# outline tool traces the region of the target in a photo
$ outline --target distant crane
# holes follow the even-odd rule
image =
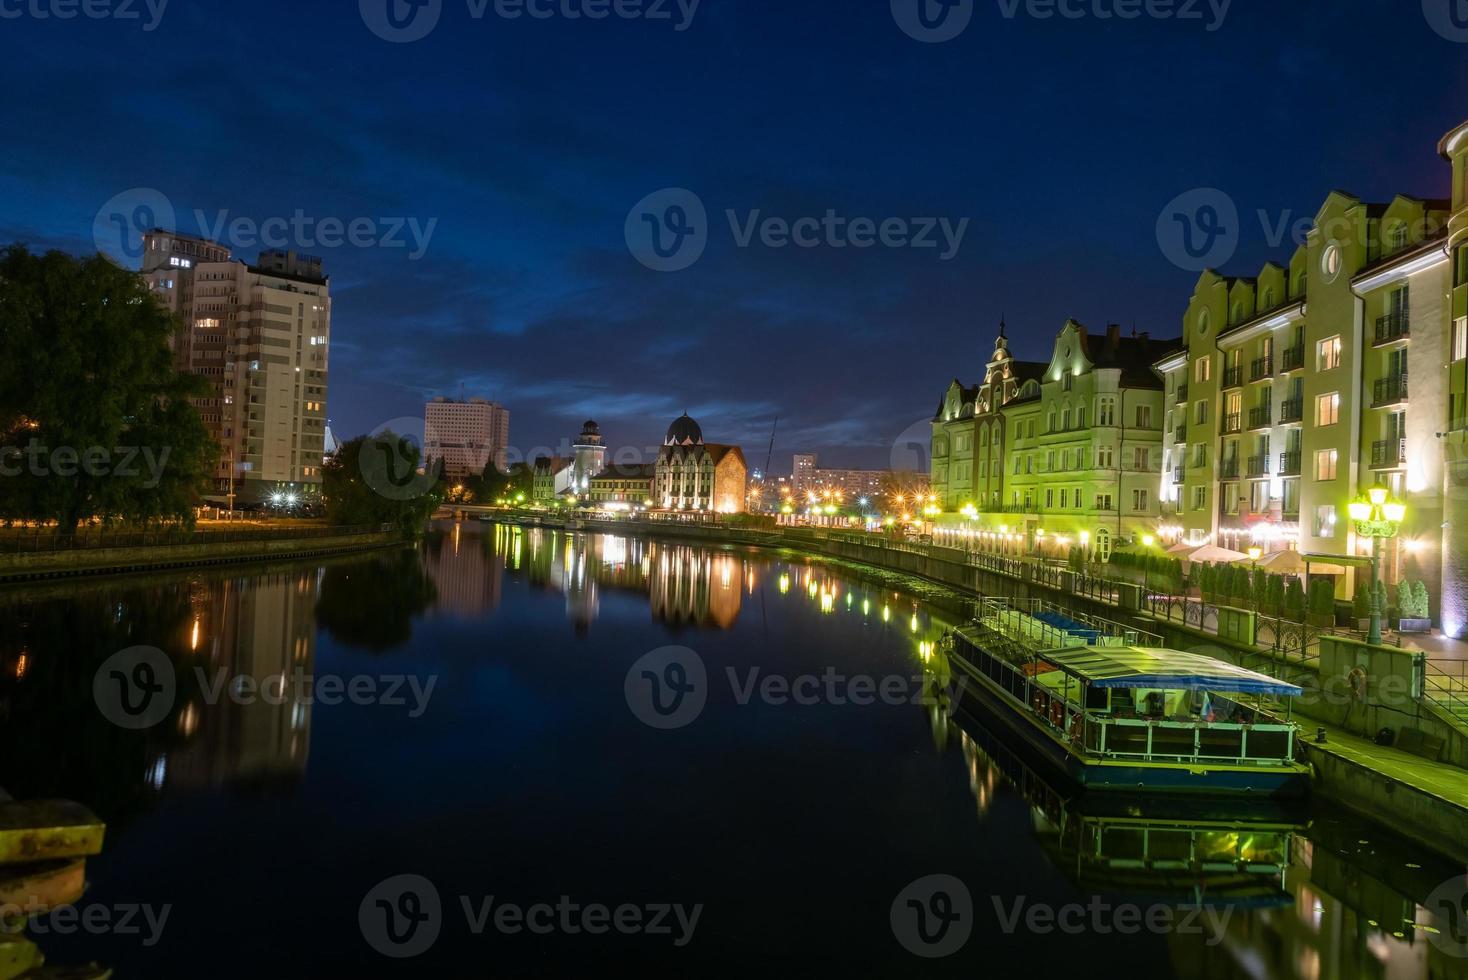
[[[770,468],[772,462],[773,448],[778,421],[778,417],[776,417],[772,426],[772,430],[767,457],[766,464],[763,473],[764,479],[768,479]]]

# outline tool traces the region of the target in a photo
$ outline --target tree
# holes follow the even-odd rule
[[[1285,610],[1290,618],[1299,621],[1303,621],[1306,611],[1306,597],[1304,587],[1299,577],[1291,577],[1287,585],[1285,599]]]
[[[419,472],[420,451],[407,437],[386,431],[372,436],[360,436],[343,444],[324,468],[322,494],[328,521],[335,525],[391,524],[415,535],[443,501],[444,491],[441,479],[441,461],[436,461],[429,471]]]
[[[1413,610],[1414,618],[1427,619],[1431,617],[1431,608],[1428,590],[1424,581],[1418,580],[1413,586]]]
[[[169,345],[177,324],[136,275],[101,256],[81,260],[54,250],[38,257],[17,244],[0,252],[0,405],[0,519],[53,521],[67,533],[87,519],[136,521],[177,520],[190,523],[217,459],[218,450],[188,398],[208,395],[205,380],[176,371]]]

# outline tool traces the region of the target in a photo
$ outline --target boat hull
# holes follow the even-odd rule
[[[953,656],[965,678],[959,704],[963,707],[976,706],[983,722],[1000,724],[1035,750],[1035,754],[1077,787],[1087,791],[1208,795],[1251,798],[1298,798],[1307,794],[1309,785],[1308,769],[1302,766],[1292,768],[1220,767],[1155,762],[1143,763],[1092,760],[1077,753],[1004,695],[1001,689],[964,659],[961,643]]]

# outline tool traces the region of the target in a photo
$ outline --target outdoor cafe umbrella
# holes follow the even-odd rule
[[[1182,560],[1189,564],[1197,562],[1214,563],[1227,563],[1239,561],[1248,558],[1246,554],[1228,549],[1217,545],[1204,545],[1186,555]]]

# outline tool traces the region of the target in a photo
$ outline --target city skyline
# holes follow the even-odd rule
[[[93,222],[111,199],[140,187],[160,193],[185,234],[219,232],[222,243],[245,255],[281,219],[288,248],[322,256],[333,273],[334,367],[329,414],[340,437],[419,413],[428,398],[471,390],[518,408],[517,431],[527,445],[547,445],[589,416],[621,417],[629,444],[651,445],[677,412],[726,420],[728,439],[759,447],[779,415],[778,456],[810,448],[840,467],[888,466],[892,447],[950,377],[980,369],[992,327],[1004,316],[1018,357],[1039,358],[1068,318],[1176,334],[1196,270],[1178,268],[1158,245],[1156,222],[1175,195],[1220,188],[1241,216],[1225,273],[1249,270],[1290,251],[1294,229],[1335,185],[1368,200],[1440,193],[1431,143],[1462,116],[1453,99],[1468,80],[1457,48],[1419,14],[1346,3],[1328,21],[1305,9],[1230,9],[1222,27],[1170,21],[1045,21],[982,10],[962,37],[936,46],[905,37],[883,3],[840,17],[768,3],[700,4],[692,23],[479,21],[443,26],[414,44],[377,39],[355,11],[298,10],[266,86],[249,58],[218,57],[216,22],[200,7],[171,6],[153,31],[114,22],[7,21],[27,41],[0,70],[13,87],[45,87],[55,98],[12,108],[14,140],[0,175],[12,199],[0,238],[81,253],[95,249]],[[829,210],[845,219],[925,216],[969,223],[960,250],[779,248],[736,241],[752,217],[823,218]],[[692,268],[654,273],[628,255],[623,223],[643,197],[674,186],[691,189],[709,209],[710,247]],[[79,56],[128,80],[152,52],[185,53],[156,81],[187,126],[158,128],[133,85],[86,96],[59,66]],[[1364,86],[1331,54],[1360,35],[1401,72],[1392,90]],[[66,153],[56,133],[97,127],[102,115],[149,138],[111,141],[105,161]],[[371,219],[374,247],[321,247],[324,219]],[[720,363],[711,383],[651,381],[670,357]],[[159,156],[186,157],[198,138],[231,147],[207,166],[158,171]],[[761,114],[757,145],[719,107],[787,103],[806,107]],[[365,103],[358,95],[385,61],[406,79]],[[269,28],[241,21],[226,48],[257,49]],[[1058,38],[1041,84],[1024,41]],[[1031,99],[949,99],[951,90],[997,91],[1022,84]],[[1256,107],[1229,133],[1217,128],[1214,105]],[[1400,139],[1401,154],[1359,153],[1366,132]],[[670,93],[667,78],[700,78],[696,93]],[[536,81],[545,62],[564,66],[549,87]],[[595,347],[596,371],[564,352]],[[934,350],[957,351],[955,367],[929,364]],[[321,78],[304,66],[328,60],[341,69]],[[812,385],[809,364],[822,364],[832,381]],[[894,350],[914,363],[891,377]],[[275,167],[282,144],[295,162]],[[737,70],[758,53],[759,72]],[[612,74],[615,95],[595,91]]]

